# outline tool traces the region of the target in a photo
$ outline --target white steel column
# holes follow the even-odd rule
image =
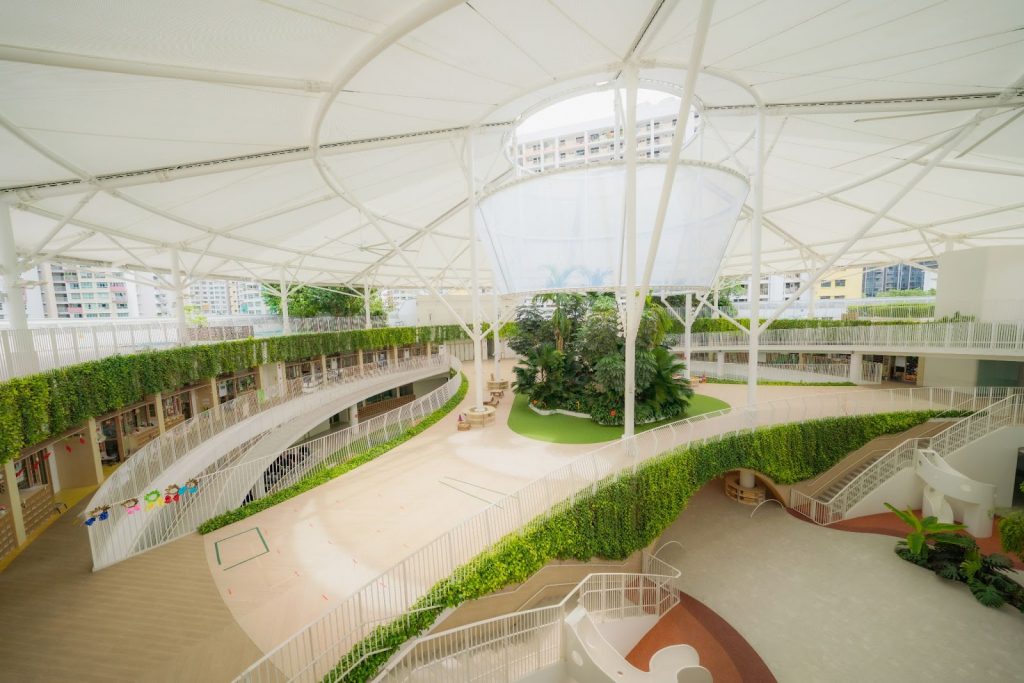
[[[634,62],[625,66],[624,73],[626,100],[624,146],[624,156],[626,168],[625,181],[624,217],[625,245],[625,291],[624,324],[625,329],[624,426],[623,439],[635,435],[635,384],[636,342],[638,326],[634,320],[643,311],[643,302],[637,302],[638,294],[636,287],[636,175],[637,153],[636,130],[636,111],[638,76],[638,67]]]
[[[717,319],[721,318],[721,314],[719,310],[719,287],[720,286],[716,285],[713,294],[713,305],[712,318]]]
[[[484,391],[481,324],[476,218],[477,208],[475,169],[472,130],[467,134],[465,147],[467,156],[467,183],[470,238],[471,287],[472,323],[472,336],[474,352],[474,391],[475,403],[474,408],[478,411],[484,411]]]
[[[17,256],[9,205],[0,204],[0,271],[3,275],[6,294],[4,309],[10,325],[13,359],[16,370],[14,374],[30,374],[39,371],[39,362],[34,349],[27,321],[25,291],[20,281],[20,267]],[[13,479],[8,479],[9,486],[13,485]]]
[[[47,319],[59,319],[59,314],[55,294],[55,286],[53,280],[52,268],[50,262],[45,262],[39,265],[40,278],[44,281],[41,285],[41,290],[45,298]]]
[[[685,376],[688,381],[692,378],[691,366],[692,346],[692,328],[694,311],[692,305],[692,292],[687,292],[685,296],[685,304],[684,343],[684,355],[686,367]]]
[[[185,288],[183,283],[180,263],[177,248],[172,247],[170,251],[171,261],[171,282],[173,294],[175,298],[175,314],[178,332],[179,341],[179,345],[188,345],[189,338],[184,299]]]
[[[285,276],[285,269],[281,268],[279,281],[280,303],[280,307],[282,318],[283,330],[283,334],[290,334],[291,332],[288,305],[289,288]]]
[[[861,384],[863,380],[863,354],[855,352],[851,354],[850,361],[849,380],[857,384]]]
[[[760,314],[761,248],[763,206],[764,170],[764,107],[758,102],[755,129],[755,152],[756,156],[752,188],[753,196],[752,201],[753,207],[750,230],[751,234],[751,279],[748,291],[748,298],[750,302],[750,320],[749,327],[747,398],[749,407],[755,406],[757,401],[758,361],[760,328],[759,324]]]
[[[364,284],[363,301],[364,305],[365,329],[371,329],[372,325],[371,317],[370,294],[370,288]]]
[[[500,366],[500,329],[501,325],[499,299],[496,289],[493,292],[493,331],[494,353],[494,381],[501,381]]]

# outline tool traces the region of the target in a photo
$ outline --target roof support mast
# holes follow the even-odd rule
[[[470,235],[471,293],[472,321],[473,331],[471,336],[474,346],[474,409],[480,412],[484,411],[484,391],[482,346],[480,297],[477,237],[477,204],[473,138],[472,131],[468,131],[465,142],[467,189]]]

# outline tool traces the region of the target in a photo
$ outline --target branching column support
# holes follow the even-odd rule
[[[500,329],[502,322],[500,318],[500,313],[499,298],[496,289],[493,292],[493,332],[494,354],[494,380],[501,381],[500,364]]]
[[[363,291],[364,314],[365,318],[365,329],[372,329],[371,311],[370,288],[364,284]]]
[[[625,213],[624,220],[625,242],[625,283],[626,291],[624,311],[625,330],[624,425],[623,438],[633,437],[635,430],[635,382],[636,344],[638,325],[634,320],[643,312],[642,302],[637,301],[639,293],[636,288],[636,174],[637,159],[636,138],[636,112],[638,77],[638,67],[634,62],[625,65],[624,74],[626,95],[624,160],[626,168],[625,177]]]
[[[685,298],[684,346],[685,372],[686,379],[690,380],[692,376],[691,369],[692,345],[692,328],[695,312],[693,308],[693,296],[692,292],[687,292]]]
[[[14,366],[19,370],[18,374],[30,374],[39,370],[39,364],[28,328],[25,293],[23,285],[20,281],[21,274],[15,244],[10,209],[9,205],[0,203],[0,270],[4,276],[6,297],[5,302],[5,311],[12,332],[11,348],[14,358]]]
[[[280,297],[280,307],[282,318],[283,334],[290,334],[291,330],[288,305],[289,288],[285,270],[282,266],[280,273],[279,285]]]
[[[470,236],[471,297],[472,315],[472,338],[474,346],[474,408],[479,411],[484,410],[484,393],[482,335],[477,237],[477,205],[474,150],[472,131],[467,133],[465,146],[467,159],[466,166]]]
[[[759,324],[760,314],[761,248],[763,208],[764,170],[764,123],[765,119],[763,106],[759,102],[757,110],[755,126],[755,161],[752,187],[753,197],[753,206],[750,230],[751,236],[750,248],[751,254],[751,278],[748,293],[750,304],[750,325],[748,341],[748,365],[747,398],[748,406],[753,408],[757,402],[758,362],[760,328]]]
[[[171,263],[171,286],[175,301],[175,315],[180,345],[185,346],[189,344],[189,335],[185,307],[185,284],[183,280],[181,266],[177,247],[172,247],[170,251]]]

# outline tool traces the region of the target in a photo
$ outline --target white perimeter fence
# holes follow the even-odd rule
[[[862,362],[862,376],[857,380],[850,380],[850,365],[843,363],[819,364],[780,364],[758,363],[758,378],[762,380],[774,381],[819,383],[824,382],[854,382],[860,384],[880,384],[882,375],[882,364],[874,362]],[[699,375],[723,379],[747,381],[749,367],[744,363],[725,363],[720,366],[714,361],[691,360],[691,377]]]

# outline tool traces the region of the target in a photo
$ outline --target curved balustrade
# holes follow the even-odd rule
[[[290,381],[275,397],[261,401],[253,392],[227,414],[202,420],[206,412],[164,434],[154,448],[147,453],[140,451],[119,469],[108,483],[96,494],[91,505],[117,505],[126,499],[142,499],[147,490],[161,490],[168,483],[181,483],[201,473],[208,475],[240,462],[248,451],[281,426],[321,407],[337,403],[340,393],[347,395],[368,382],[376,391],[373,381],[422,369],[433,373],[452,366],[446,353],[426,358],[414,358],[387,365],[369,365],[344,369],[319,385],[309,385],[298,379]],[[90,526],[89,533],[95,570],[102,568],[170,540],[164,527],[150,525],[151,519],[164,519],[162,509],[142,515],[124,515],[119,511],[107,522]],[[195,526],[217,513],[198,518],[206,508],[194,508]],[[200,451],[216,459],[197,462],[189,455]],[[244,493],[233,504],[223,503],[230,509],[241,504]],[[256,460],[249,465],[258,468],[262,461]],[[183,434],[171,434],[184,427]],[[188,500],[190,510],[196,504]]]
[[[986,402],[1007,396],[1007,389],[967,388],[907,388],[840,392],[788,399],[761,404],[751,409],[726,409],[690,418],[608,443],[537,479],[501,499],[430,542],[359,589],[345,601],[263,656],[236,679],[242,681],[322,680],[352,648],[359,647],[353,667],[364,658],[390,647],[381,632],[372,632],[375,626],[410,617],[409,608],[441,580],[459,573],[461,567],[508,534],[524,527],[527,523],[586,496],[607,480],[613,480],[622,472],[683,445],[695,445],[754,428],[809,419],[910,410],[949,410],[964,404],[965,399]],[[334,672],[329,680],[342,680],[345,672]]]
[[[850,378],[850,365],[846,363],[816,364],[780,364],[758,363],[758,377],[761,380],[791,382],[822,383],[852,382],[867,384],[877,384],[881,382],[882,364],[873,362],[862,362],[862,375],[858,378]],[[691,376],[704,376],[723,379],[747,381],[749,366],[745,363],[724,363],[720,365],[714,361],[691,360],[690,365]]]
[[[923,350],[947,353],[977,353],[987,355],[1024,356],[1024,321],[994,322],[924,323],[920,324],[806,328],[796,329],[770,329],[760,333],[759,342],[761,349],[808,350],[823,348],[839,352],[862,351],[893,351],[905,356]],[[746,351],[750,340],[745,333],[737,332],[692,334],[692,350],[717,350]]]
[[[679,596],[672,583],[681,575],[675,567],[644,553],[642,573],[593,573],[585,577],[557,604],[508,614],[418,638],[374,680],[383,683],[410,683],[459,680],[515,681],[562,661],[565,638],[563,622],[577,603],[590,615],[599,615],[604,622],[635,617],[653,617],[656,621],[679,603]]]

